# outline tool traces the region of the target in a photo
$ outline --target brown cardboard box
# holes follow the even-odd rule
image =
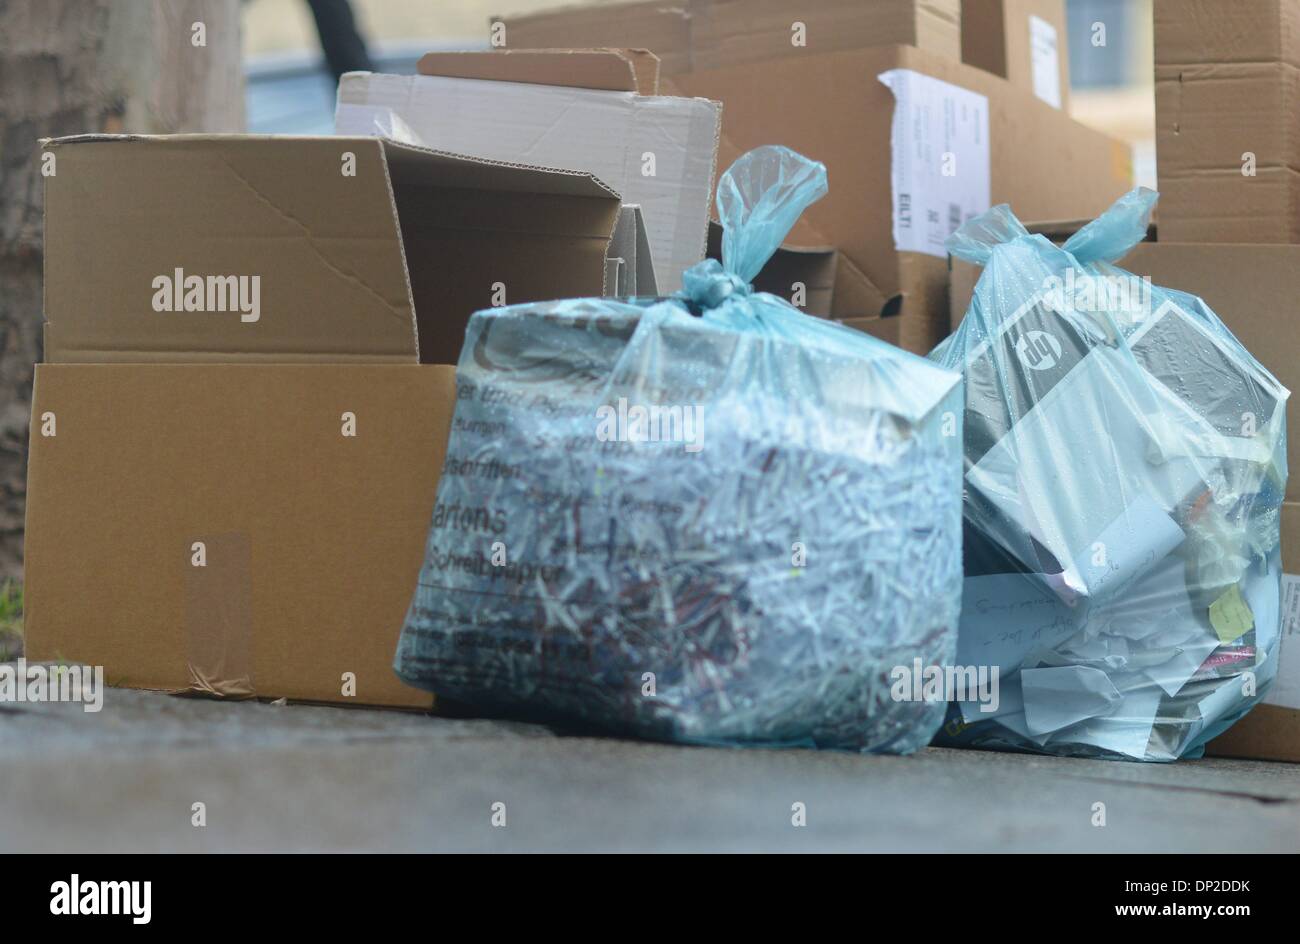
[[[1262,704],[1258,705],[1244,718],[1208,745],[1207,750],[1210,755],[1286,761],[1300,763],[1300,503],[1284,502],[1282,511],[1281,536],[1284,578],[1282,656],[1277,678]]]
[[[773,255],[755,278],[753,284],[756,290],[778,296],[808,314],[826,318],[831,317],[836,276],[839,260],[837,251],[831,246],[807,247],[782,246]],[[715,221],[711,221],[709,227],[707,257],[721,261],[723,228]]]
[[[643,96],[657,96],[659,87],[660,61],[654,53],[642,48],[546,48],[542,49],[506,49],[483,51],[430,52],[421,57],[417,65],[417,72],[422,75],[492,81],[505,81],[573,88],[613,91],[634,91]]]
[[[85,137],[43,142],[57,169],[46,181],[46,362],[36,366],[27,507],[26,636],[29,657],[101,664],[111,685],[392,706],[429,706],[430,697],[397,681],[390,662],[417,576],[455,400],[454,368],[468,316],[503,289],[509,302],[599,294],[620,200],[592,176],[467,159],[369,138]]]
[[[611,5],[578,4],[530,14],[497,18],[504,24],[505,47],[517,49],[559,47],[645,47],[659,56],[664,77],[696,70],[788,57],[884,45],[913,45],[954,60],[961,59],[960,0],[824,0],[792,8],[788,0],[649,0]],[[804,24],[805,46],[793,43],[795,22]]]
[[[792,245],[835,246],[849,265],[835,284],[832,315],[838,319],[903,318],[903,322],[871,333],[896,333],[903,347],[924,354],[948,332],[947,257],[895,250],[891,177],[894,95],[877,77],[890,69],[915,71],[988,98],[989,193],[993,204],[1009,202],[1026,218],[1084,217],[1098,214],[1132,185],[1129,147],[1072,121],[1068,116],[985,71],[903,45],[765,62],[674,76],[670,83],[684,94],[706,97],[724,102],[720,165],[725,167],[741,153],[760,144],[783,144],[828,165],[830,195],[806,211],[788,240]]]
[[[1155,53],[1157,65],[1195,65],[1221,63],[1284,62],[1300,67],[1300,6],[1291,0],[1157,0],[1154,5]]]
[[[1209,756],[1218,756],[1300,763],[1300,710],[1262,703],[1257,705],[1243,718],[1207,745],[1206,752]],[[1291,645],[1300,642],[1296,637],[1291,636]]]
[[[1064,0],[962,0],[961,15],[962,61],[1004,78],[1055,107],[1068,111],[1069,79],[1065,7]]]
[[[1261,0],[1246,4],[1231,0],[1163,0],[1155,5],[1155,80],[1158,172],[1161,194],[1161,228],[1165,239],[1174,242],[1300,243],[1300,5],[1292,0]]]

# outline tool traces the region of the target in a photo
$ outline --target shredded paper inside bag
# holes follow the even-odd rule
[[[500,308],[474,314],[457,369],[459,398],[424,562],[395,660],[401,677],[446,697],[517,716],[577,722],[613,731],[692,742],[820,745],[860,750],[911,751],[928,743],[943,718],[943,702],[899,700],[891,695],[891,671],[898,666],[949,664],[955,655],[961,581],[961,395],[958,375],[851,329],[802,314],[782,299],[753,291],[749,284],[806,206],[826,193],[825,168],[783,148],[767,147],[746,154],[720,179],[717,203],[724,230],[723,263],[704,261],[683,274],[684,292],[662,300],[575,300]]]

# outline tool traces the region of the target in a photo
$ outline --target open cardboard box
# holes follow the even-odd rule
[[[57,163],[46,183],[46,361],[36,367],[28,486],[25,601],[27,656],[102,665],[110,685],[375,705],[428,707],[431,696],[398,682],[390,663],[419,570],[456,396],[455,367],[469,314],[493,303],[601,295],[620,199],[590,174],[471,159],[370,138],[128,137],[87,136],[42,142]]]
[[[658,86],[658,59],[644,50],[613,49],[429,53],[418,62],[419,75],[348,73],[339,83],[335,130],[342,134],[382,134],[444,150],[491,159],[587,171],[609,184],[627,203],[640,206],[658,286],[667,293],[681,288],[681,273],[704,257],[719,135],[720,105],[706,99],[654,94]]]

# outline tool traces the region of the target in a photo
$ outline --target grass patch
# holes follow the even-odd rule
[[[21,657],[23,650],[23,584],[19,581],[9,579],[0,584],[0,661],[8,661]]]

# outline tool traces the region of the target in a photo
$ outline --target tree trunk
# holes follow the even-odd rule
[[[239,28],[239,0],[0,0],[0,577],[21,576],[27,442],[33,365],[42,355],[42,192],[38,138],[90,132],[221,132],[242,130],[244,113]]]

